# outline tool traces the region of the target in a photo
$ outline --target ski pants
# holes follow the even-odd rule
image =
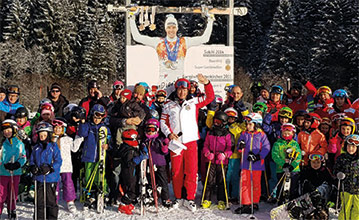
[[[168,182],[166,166],[156,166],[157,170],[155,172],[155,179],[157,187],[161,187],[161,191],[160,193],[162,201],[165,201],[169,199],[169,193]]]
[[[250,205],[251,203],[251,177],[250,170],[244,169],[243,169],[241,173],[242,189],[241,187],[242,203],[244,205]],[[261,194],[261,175],[262,171],[260,170],[254,170],[252,171],[252,175],[253,181],[252,179],[253,185],[253,203],[259,203],[260,198]]]
[[[77,191],[77,183],[79,182],[80,176],[80,171],[83,167],[83,162],[82,164],[81,159],[82,153],[80,149],[78,152],[71,152],[71,157],[73,168],[72,179],[74,184],[75,192]],[[82,193],[81,191],[80,193]],[[82,148],[82,145],[81,146]]]
[[[187,150],[182,150],[180,154],[177,155],[171,151],[170,154],[171,154],[172,176],[172,181],[174,193],[176,199],[181,199],[183,195],[182,194],[182,188],[184,185],[186,192],[188,200],[194,200],[197,188],[197,183],[198,175],[197,177],[198,168],[197,143],[198,142],[195,141],[184,144],[187,148]]]
[[[135,171],[135,167],[129,166],[131,167],[123,167],[121,171],[122,186],[125,192],[125,195],[121,198],[121,202],[125,204],[126,205],[128,205],[134,202],[136,198],[136,188],[137,182],[138,184],[137,177]],[[138,168],[140,167],[138,166],[137,166]]]
[[[299,197],[299,172],[291,172],[290,175],[291,182],[290,185],[289,200],[292,200],[298,197]],[[285,180],[285,176],[281,181],[282,176],[283,178],[284,173],[277,173],[277,176],[278,180],[281,180],[280,184],[278,186],[276,193],[278,201],[279,206],[280,205],[284,202],[285,202],[285,198],[283,198],[283,191],[285,190],[280,190],[284,187],[283,185]]]
[[[229,189],[230,197],[233,198],[239,198],[239,183],[240,167],[240,163],[241,159],[239,158],[235,158],[237,159],[229,159],[228,168],[226,178],[227,189]]]
[[[20,175],[15,175],[17,176],[13,176],[13,184],[12,186],[11,180],[11,176],[0,176],[0,215],[2,212],[5,201],[7,203],[7,207],[8,211],[11,211],[16,209],[16,202],[18,194],[19,183],[20,179]],[[13,195],[11,195],[12,189],[13,191]],[[11,208],[10,206],[11,203]],[[11,198],[11,202],[10,200]]]
[[[106,171],[110,172],[109,177],[109,182],[110,194],[109,196],[111,200],[116,201],[119,195],[119,190],[120,178],[121,168],[121,164],[119,164],[116,168],[115,166],[112,170],[108,170]]]
[[[57,183],[46,183],[46,218],[44,218],[44,213],[45,215],[44,208],[45,204],[44,195],[44,184],[41,182],[37,182],[36,197],[37,195],[37,219],[56,219],[58,218],[58,210],[59,210],[57,202],[57,198],[56,193]],[[36,207],[35,206],[34,216],[36,211]]]
[[[66,202],[73,201],[76,199],[76,195],[74,185],[72,179],[72,173],[60,173],[60,180],[57,185],[57,201],[59,201],[60,195],[60,181],[62,184],[63,194],[63,198]]]
[[[85,186],[87,185],[90,180],[91,175],[92,175],[95,170],[96,166],[98,166],[98,164],[97,162],[91,163],[93,162],[85,162]],[[91,183],[90,182],[90,186],[93,184],[99,189],[100,188],[102,188],[102,184],[100,187],[99,182],[99,178],[103,178],[101,177],[99,177],[99,171],[98,168],[94,178],[93,183]],[[107,192],[107,182],[105,177],[104,179],[104,187],[105,195]],[[95,189],[93,185],[92,188],[93,189]]]
[[[204,199],[207,200],[211,201],[211,191],[215,189],[217,185],[217,200],[220,201],[225,201],[226,197],[225,195],[224,182],[221,164],[211,164],[208,177],[207,184],[207,189],[205,190],[205,194]],[[227,165],[223,165],[224,172],[226,173],[227,167]],[[208,167],[208,162],[207,164],[207,169]]]
[[[341,193],[341,209],[338,218],[338,220],[351,219],[359,219],[359,195],[353,194],[347,193],[349,192],[345,192],[343,193],[345,194]],[[344,208],[344,204],[342,203],[345,203],[345,210]],[[344,195],[344,199],[343,197]],[[344,213],[345,211],[345,215]]]

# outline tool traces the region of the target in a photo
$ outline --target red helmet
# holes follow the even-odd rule
[[[137,131],[133,129],[128,129],[130,130],[125,130],[122,134],[122,138],[124,142],[125,143],[131,146],[138,146],[138,142],[137,137],[138,137],[138,133]]]
[[[184,88],[190,89],[191,86],[190,81],[184,78],[182,78],[178,79],[175,83],[175,88],[177,89],[181,87]]]
[[[317,128],[319,127],[321,121],[321,117],[316,113],[309,113],[305,115],[305,120],[310,121],[312,122],[311,127],[312,128],[316,129]]]

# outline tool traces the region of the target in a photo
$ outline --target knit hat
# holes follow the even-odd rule
[[[61,86],[57,83],[56,82],[52,84],[50,88],[50,91],[55,88],[59,89],[61,92]]]
[[[131,90],[127,89],[126,89],[122,91],[120,95],[121,96],[125,97],[127,100],[130,100],[132,96],[132,94]]]
[[[178,28],[178,24],[177,20],[174,16],[173,14],[170,14],[166,16],[167,18],[165,22],[165,30],[169,25],[173,25],[177,27],[175,28]]]
[[[140,85],[137,85],[134,90],[134,93],[141,95],[144,95],[145,94],[145,90],[144,86]]]

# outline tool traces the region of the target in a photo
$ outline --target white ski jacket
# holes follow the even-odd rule
[[[73,171],[73,169],[71,157],[71,151],[73,152],[77,152],[84,138],[77,135],[76,135],[75,139],[72,138],[66,135],[60,138],[60,146],[59,146],[61,154],[62,161],[62,165],[60,171],[60,173],[72,173]]]

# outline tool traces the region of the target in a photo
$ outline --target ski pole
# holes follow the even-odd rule
[[[46,220],[47,215],[46,210],[46,175],[44,175],[44,191],[43,189],[44,197],[44,220]]]
[[[15,194],[14,189],[13,173],[13,170],[10,170],[11,182],[10,198],[10,212],[13,210],[11,210],[14,205],[15,207],[15,197],[14,192]],[[11,160],[11,163],[14,163],[15,158],[14,157],[16,156],[13,156]],[[11,214],[10,215],[11,217]]]
[[[269,201],[271,199],[274,193],[277,189],[279,185],[282,181],[285,175],[286,174],[283,174],[279,181],[278,181],[276,185],[273,189],[273,190],[268,199]]]
[[[266,167],[264,171],[265,182],[266,186],[267,195],[268,197],[270,193],[269,192],[268,177],[267,179]]]
[[[253,174],[252,165],[252,161],[250,161],[250,166],[249,164],[250,171],[251,187],[251,214],[250,219],[255,219],[254,215],[252,214],[254,214],[253,205]]]
[[[240,182],[239,186],[240,184],[239,198],[240,208],[242,208],[242,175],[243,165],[244,149],[242,149],[241,152],[241,165],[240,169],[241,167],[240,172]]]
[[[211,161],[209,161],[208,168],[207,167],[207,172],[206,176],[205,183],[204,187],[203,192],[201,203],[202,206],[203,204],[205,194],[205,192],[207,185],[208,178],[211,164]]]
[[[225,172],[224,170],[223,161],[221,161],[221,165],[223,177],[224,185],[225,192],[226,202],[226,209],[230,208],[229,207],[228,197],[226,183]]]

